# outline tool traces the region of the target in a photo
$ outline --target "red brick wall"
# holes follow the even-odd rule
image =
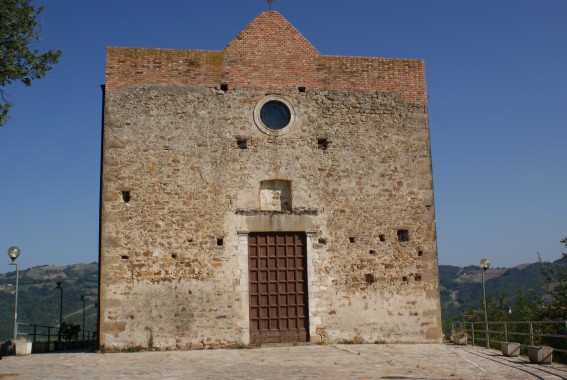
[[[170,84],[193,85],[218,85],[221,80],[223,53],[216,51],[206,51],[159,49],[107,48],[106,77],[106,91],[120,91],[126,88],[142,84]]]
[[[340,91],[389,92],[399,93],[401,97],[409,101],[421,104],[427,104],[424,61],[377,58],[323,56],[278,12],[270,11],[261,14],[254,20],[222,51],[205,51],[162,49],[110,48],[107,52],[106,91],[122,91],[129,87],[145,84],[169,84],[211,86],[219,86],[222,82],[232,88],[264,88],[268,89],[305,87],[309,90],[336,90]]]

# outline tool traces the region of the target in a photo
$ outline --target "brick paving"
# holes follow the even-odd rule
[[[176,351],[101,354],[97,353],[59,353],[37,354],[20,357],[4,357],[0,362],[0,379],[192,379],[403,379],[567,379],[567,366],[558,364],[548,365],[532,365],[525,357],[511,358],[505,357],[498,351],[469,346],[457,346],[441,344],[385,344],[381,345],[279,346],[234,350]]]

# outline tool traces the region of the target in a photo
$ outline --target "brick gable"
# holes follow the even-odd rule
[[[427,104],[424,63],[420,60],[356,57],[323,56],[280,14],[274,10],[259,15],[235,38],[221,51],[209,51],[158,49],[110,48],[107,52],[106,91],[119,92],[131,87],[148,84],[173,84],[193,86],[218,87],[225,83],[229,89],[242,88],[287,89],[301,87],[313,90],[324,90],[398,93],[401,98],[414,103]]]
[[[270,11],[261,14],[248,25],[224,50],[224,78],[225,82],[241,87],[269,87],[284,88],[305,86],[316,78],[316,69],[317,59],[319,55],[316,49],[280,14],[275,11]]]

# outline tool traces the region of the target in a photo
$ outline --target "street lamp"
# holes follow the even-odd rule
[[[480,260],[480,266],[483,270],[482,275],[483,295],[484,309],[485,329],[485,333],[486,347],[488,350],[489,346],[489,336],[488,329],[487,308],[486,300],[485,281],[485,274],[487,270],[490,266],[490,262],[488,259],[484,258]]]
[[[63,277],[57,275],[56,279],[57,287],[55,288],[60,289],[60,307],[59,322],[58,341],[60,344],[61,340],[62,325],[63,315],[62,311],[63,309],[63,289],[62,285],[63,281]]]
[[[85,296],[84,292],[81,292],[80,297],[80,299],[83,303],[83,311],[82,330],[82,339],[84,345],[85,339]]]
[[[17,318],[18,295],[19,272],[18,265],[16,261],[20,254],[20,249],[15,246],[11,246],[8,251],[8,255],[12,261],[9,265],[16,265],[16,284],[15,295],[14,318],[14,340],[17,340],[18,331]]]

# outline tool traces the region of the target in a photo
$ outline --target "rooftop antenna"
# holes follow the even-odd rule
[[[268,3],[269,7],[269,11],[271,11],[271,4],[277,0],[263,0]]]

